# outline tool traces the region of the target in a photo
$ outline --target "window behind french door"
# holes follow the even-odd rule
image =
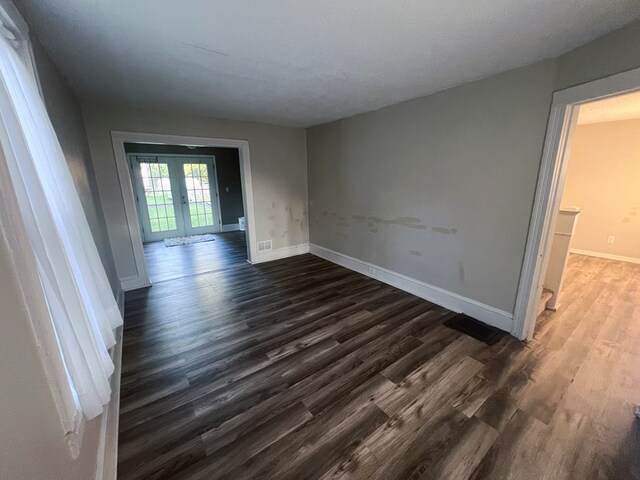
[[[133,173],[134,189],[145,242],[180,236],[216,232],[221,229],[221,220],[217,188],[214,157],[205,156],[142,155],[130,153],[129,158]]]

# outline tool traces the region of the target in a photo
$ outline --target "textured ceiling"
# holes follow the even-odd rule
[[[125,102],[138,106],[289,125],[308,126],[372,110],[560,54],[640,17],[639,0],[290,0],[21,0],[17,2],[57,64],[81,98]]]
[[[585,104],[580,107],[578,119],[578,124],[589,124],[614,121],[634,119],[640,118],[640,91],[636,92],[617,96]]]

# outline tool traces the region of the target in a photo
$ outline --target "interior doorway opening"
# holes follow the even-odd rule
[[[587,292],[595,299],[613,283],[615,287],[606,293],[606,301],[613,307],[627,303],[629,311],[640,305],[640,289],[630,279],[640,277],[640,220],[638,211],[640,207],[640,91],[582,104],[578,113],[577,124],[571,138],[571,148],[567,155],[566,175],[562,186],[561,201],[543,283],[543,293],[540,300],[539,315],[558,310],[574,301],[588,301],[580,297]]]
[[[120,191],[123,200],[126,218],[126,228],[131,239],[131,247],[133,251],[135,274],[120,279],[123,290],[128,291],[147,287],[151,285],[151,280],[148,271],[141,225],[135,199],[131,167],[127,157],[125,144],[143,144],[149,146],[177,146],[186,148],[190,151],[199,147],[214,147],[238,150],[242,191],[242,202],[245,220],[245,229],[244,254],[249,263],[253,263],[257,256],[256,227],[254,211],[253,190],[249,142],[245,140],[162,134],[112,131],[111,136],[119,182]]]
[[[599,179],[592,181],[586,196],[575,196],[575,180],[571,182],[573,192],[564,196],[571,154],[575,145],[578,124],[584,125],[640,118],[640,69],[630,71],[558,92],[554,96],[534,205],[526,253],[515,308],[513,334],[519,338],[528,340],[532,338],[540,315],[545,311],[556,311],[563,301],[579,304],[578,299],[565,291],[565,280],[572,277],[571,284],[575,279],[576,269],[582,268],[581,277],[598,275],[600,264],[607,260],[606,268],[616,281],[623,282],[630,269],[639,268],[633,257],[610,253],[615,234],[601,234],[615,228],[603,219],[601,210],[608,202],[603,188],[603,170],[594,174]],[[640,223],[631,222],[640,206],[640,178],[633,178],[632,167],[626,175],[618,176],[619,187],[629,191],[624,200],[626,211],[621,220],[629,226],[633,223],[638,232],[625,231],[625,243],[632,244],[636,235],[640,235]],[[584,212],[588,207],[590,220],[581,228],[585,236],[592,235],[605,245],[595,249],[601,251],[596,258],[594,250],[581,249],[575,238],[581,215],[586,218]],[[593,150],[598,141],[619,143],[621,138],[602,138],[592,145],[581,149],[581,156]],[[621,295],[637,297],[638,293],[631,284],[629,292],[621,288]],[[607,152],[601,151],[599,162],[610,161],[611,144]],[[627,145],[628,154],[634,156],[634,146]],[[585,164],[573,173],[584,172]],[[620,211],[611,211],[609,215],[620,215]],[[592,201],[587,201],[590,195],[597,197]],[[620,130],[621,125],[614,126],[612,130]],[[609,298],[606,302],[615,303],[615,299]],[[599,224],[603,228],[596,229],[593,224]],[[584,228],[590,223],[589,233]],[[634,136],[640,138],[640,129]],[[588,257],[581,260],[576,255]],[[587,137],[595,132],[586,132]],[[599,257],[604,261],[593,261]],[[620,266],[610,262],[621,262]]]
[[[247,249],[245,213],[240,149],[231,147],[195,146],[133,142],[123,142],[130,177],[148,277],[153,283],[219,270],[248,260]]]

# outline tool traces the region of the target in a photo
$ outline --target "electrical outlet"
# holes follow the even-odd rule
[[[607,240],[608,245],[609,244],[613,244],[615,241],[615,236],[609,236]]]
[[[368,267],[368,270],[369,274],[375,275],[377,274],[377,270],[376,269],[372,267]]]
[[[267,251],[273,250],[272,249],[272,242],[271,240],[267,240],[265,241],[261,241],[257,242],[257,246],[258,252]]]

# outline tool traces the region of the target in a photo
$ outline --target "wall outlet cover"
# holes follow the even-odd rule
[[[265,241],[261,241],[257,242],[257,246],[258,252],[267,251],[273,250],[272,249],[272,240],[267,240]]]

